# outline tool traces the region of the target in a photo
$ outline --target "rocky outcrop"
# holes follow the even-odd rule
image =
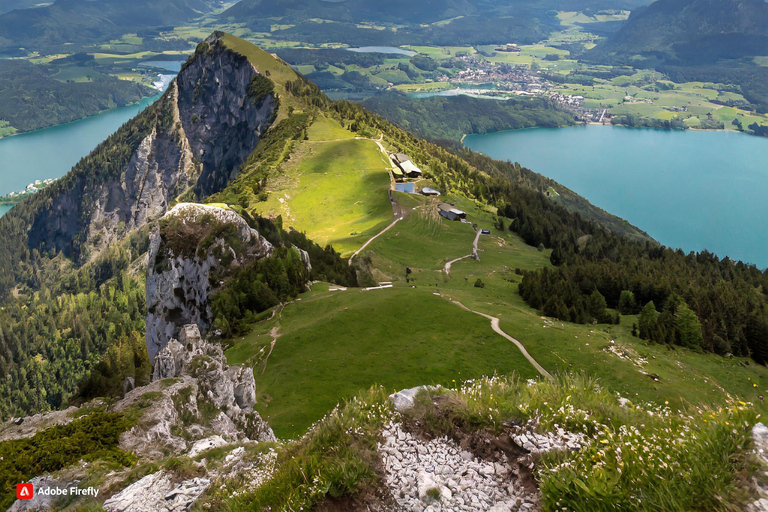
[[[755,457],[763,468],[768,467],[768,427],[759,421],[752,429],[752,439],[754,446],[754,453]],[[747,508],[747,512],[768,512],[768,485],[765,483],[768,478],[768,472],[763,471],[759,479],[753,476],[752,486],[758,499],[749,504]]]
[[[220,345],[208,342],[201,337],[198,327],[194,324],[182,326],[178,340],[174,338],[156,355],[152,385],[132,390],[115,408],[119,412],[139,403],[147,393],[158,392],[161,396],[154,398],[151,406],[143,413],[141,422],[120,437],[120,447],[148,458],[159,458],[164,452],[183,453],[191,448],[197,455],[203,448],[196,442],[220,438],[229,442],[242,441],[276,441],[273,432],[253,408],[256,401],[254,376],[251,368],[228,365]],[[179,431],[187,433],[180,437]]]
[[[209,298],[234,268],[248,261],[269,256],[273,246],[255,230],[251,228],[241,216],[231,210],[206,205],[183,203],[176,206],[162,218],[159,227],[151,237],[146,283],[147,312],[146,325],[146,343],[150,360],[154,361],[156,354],[173,338],[181,339],[180,327],[186,324],[196,324],[202,333],[206,334],[212,323],[212,315]],[[172,364],[169,360],[161,364]]]
[[[535,509],[539,497],[518,483],[505,456],[498,462],[485,461],[462,449],[451,440],[442,438],[424,441],[403,430],[400,424],[392,423],[381,433],[385,440],[380,449],[387,484],[399,506],[397,509],[422,512],[495,510],[493,512],[504,512]]]
[[[107,512],[186,512],[210,485],[211,481],[205,478],[196,478],[186,480],[174,485],[172,477],[169,473],[161,471],[146,476],[105,501],[103,507]]]
[[[501,436],[490,433],[463,434],[458,438],[443,437],[430,439],[422,432],[391,420],[381,433],[383,441],[379,448],[386,484],[397,504],[397,509],[417,512],[464,511],[488,510],[494,512],[513,512],[538,510],[539,492],[533,483],[532,472],[536,459],[540,454],[550,451],[576,451],[586,444],[586,436],[559,428],[554,432],[537,433],[538,420],[532,419],[526,425],[512,427]],[[433,386],[420,386],[391,394],[389,398],[398,413],[405,413],[414,407],[419,392],[439,389]]]
[[[127,123],[79,163],[66,177],[47,189],[33,218],[28,240],[29,248],[60,251],[82,261],[137,228],[161,217],[177,197],[189,192],[200,198],[222,189],[235,177],[240,167],[276,118],[278,107],[275,94],[269,94],[257,101],[249,96],[249,85],[258,72],[247,58],[226,48],[218,33],[200,45],[161,99]]]

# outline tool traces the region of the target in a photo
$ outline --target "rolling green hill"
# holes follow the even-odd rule
[[[40,50],[50,46],[57,47],[63,44],[89,45],[121,36],[126,33],[134,33],[153,28],[178,24],[207,12],[219,4],[219,0],[171,0],[160,2],[145,0],[130,2],[115,0],[90,1],[86,0],[58,0],[50,5],[16,10],[0,15],[0,48],[9,51],[21,48]]]

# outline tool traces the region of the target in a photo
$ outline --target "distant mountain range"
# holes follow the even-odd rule
[[[660,0],[647,7],[637,9],[617,32],[580,57],[584,60],[602,64],[628,64],[638,68],[643,67],[654,68],[665,73],[675,82],[702,81],[726,84],[739,92],[761,112],[768,112],[768,67],[756,65],[754,57],[768,55],[768,2],[761,0]]]
[[[319,44],[337,42],[359,45],[389,45],[420,44],[448,46],[452,45],[493,44],[506,41],[533,43],[547,38],[551,32],[562,29],[556,11],[598,11],[602,9],[628,9],[647,4],[647,0],[476,0],[427,0],[423,2],[408,2],[404,0],[395,0],[391,2],[372,2],[368,0],[286,0],[243,0],[220,14],[220,20],[228,22],[245,22],[253,31],[271,31],[278,20],[289,26],[272,31],[274,37]],[[380,30],[383,25],[396,25],[398,30]],[[365,23],[378,26],[360,26]]]
[[[720,59],[736,59],[749,56],[768,55],[768,2],[761,0],[660,0],[647,7],[635,10],[619,31],[600,44],[591,52],[594,58],[632,58],[638,55],[645,59],[685,65],[712,63]]]
[[[221,4],[221,0],[166,0],[159,2],[152,0],[139,0],[128,2],[121,0],[59,0],[48,6],[17,9],[0,15],[0,48],[32,47],[36,48],[67,43],[92,43],[123,35],[130,32],[140,32],[144,29],[180,23],[208,12],[213,8]],[[22,8],[28,2],[15,2]]]
[[[617,9],[632,8],[647,4],[647,0],[545,0],[541,1],[523,0],[425,0],[417,3],[405,0],[394,0],[386,2],[375,2],[367,0],[243,0],[223,13],[223,17],[246,17],[258,15],[262,17],[282,17],[295,21],[305,21],[309,19],[319,19],[354,22],[388,22],[408,24],[431,23],[460,16],[483,15],[489,16],[494,15],[510,16],[519,13],[521,9],[529,10],[534,9],[543,12],[554,10],[569,10],[578,11],[594,9]]]

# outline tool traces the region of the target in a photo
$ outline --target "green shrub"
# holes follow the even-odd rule
[[[25,482],[34,476],[59,470],[83,460],[93,460],[102,459],[116,462],[124,466],[133,466],[137,460],[135,456],[118,448],[119,436],[131,425],[121,414],[97,412],[65,425],[58,425],[39,432],[30,438],[7,441],[0,443],[0,489],[2,493],[0,500],[0,509],[6,509],[13,503],[16,483]]]

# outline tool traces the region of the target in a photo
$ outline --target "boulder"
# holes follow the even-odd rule
[[[174,484],[169,473],[161,471],[146,476],[105,501],[102,508],[109,512],[187,512],[198,498],[207,490],[211,483],[209,479],[203,478],[197,478],[186,480],[178,484]]]
[[[390,402],[391,400],[397,412],[403,412],[413,407],[415,398],[421,390],[435,390],[439,388],[439,386],[419,386],[412,388],[402,390],[389,396]]]

